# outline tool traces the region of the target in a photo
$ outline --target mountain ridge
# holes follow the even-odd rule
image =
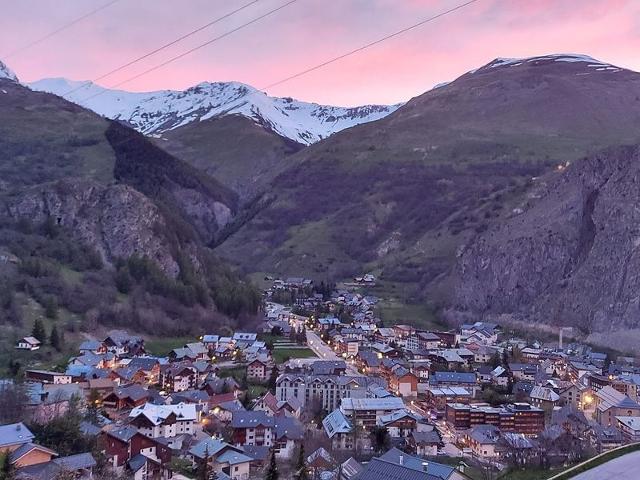
[[[182,91],[169,90],[141,93],[111,90],[86,81],[72,81],[61,78],[39,80],[28,84],[30,88],[58,95],[109,118],[126,122],[142,133],[157,136],[190,123],[233,114],[242,115],[281,136],[302,144],[309,145],[329,136],[338,131],[362,123],[377,120],[396,110],[399,105],[367,105],[356,107],[338,107],[300,101],[289,98],[271,97],[251,86],[238,82],[204,82]]]

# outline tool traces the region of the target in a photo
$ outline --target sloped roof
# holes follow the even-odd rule
[[[160,425],[168,417],[172,414],[175,414],[177,421],[195,421],[197,417],[196,406],[195,404],[180,403],[173,405],[157,405],[149,403],[145,403],[144,405],[133,409],[128,417],[133,418],[143,415],[154,425]]]
[[[323,426],[327,435],[330,439],[337,434],[342,433],[350,433],[352,429],[352,425],[340,409],[337,409],[332,412],[323,419]]]
[[[263,411],[237,411],[232,414],[231,426],[234,428],[254,428],[258,426],[273,427],[275,422],[274,417],[269,416]]]
[[[353,410],[392,410],[405,409],[404,401],[401,398],[393,396],[395,397],[375,398],[343,398],[341,402],[341,409],[346,411]]]
[[[35,438],[33,434],[21,421],[20,423],[8,424],[0,426],[0,447],[10,445],[21,443],[28,443]]]
[[[534,386],[530,394],[530,398],[545,401],[556,402],[560,399],[560,395],[559,395],[554,391],[550,388],[539,386]]]
[[[52,456],[57,456],[58,454],[54,451],[45,447],[29,442],[22,445],[15,450],[11,452],[10,457],[12,463],[14,463],[27,454],[33,450],[39,450],[47,453]]]

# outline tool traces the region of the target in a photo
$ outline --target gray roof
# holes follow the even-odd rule
[[[412,436],[416,444],[430,444],[439,443],[443,442],[437,429],[434,429],[430,431],[422,431],[424,432],[416,431],[412,432]]]
[[[292,440],[302,440],[304,436],[304,428],[298,419],[291,417],[281,416],[275,418],[276,439],[279,440],[285,438]]]
[[[352,457],[351,457],[344,462],[343,462],[341,466],[342,476],[348,480],[350,480],[364,470],[363,466]],[[342,480],[341,478],[337,480]]]
[[[27,443],[34,439],[34,436],[30,430],[21,422],[18,423],[10,424],[0,426],[0,447],[8,445]]]
[[[409,455],[396,448],[392,448],[378,459],[398,465],[400,464],[400,457],[402,457],[402,465],[413,470],[419,471],[423,473],[426,466],[428,477],[421,477],[419,478],[437,479],[441,479],[445,480],[449,478],[455,470],[452,466],[446,465],[431,461],[427,461],[419,457]],[[358,477],[364,480],[369,480],[369,477]]]
[[[254,428],[258,426],[274,427],[275,421],[274,417],[270,417],[263,411],[233,411],[231,425],[234,428]]]
[[[72,455],[70,456],[58,458],[52,461],[63,468],[63,469],[68,470],[87,469],[96,466],[96,461],[93,456],[89,453],[82,453],[80,454]]]
[[[442,478],[422,471],[413,469],[406,466],[393,463],[377,458],[373,458],[364,468],[364,470],[354,478],[358,480],[440,480]]]
[[[124,426],[124,427],[108,430],[107,433],[112,436],[124,442],[128,442],[138,431],[136,427],[130,426]]]
[[[323,419],[323,426],[328,437],[331,438],[335,435],[341,433],[349,433],[352,429],[352,425],[340,409],[337,409],[332,412]]]
[[[436,384],[441,382],[448,383],[457,383],[476,384],[476,373],[458,372],[447,372],[437,371],[432,376],[432,383]]]

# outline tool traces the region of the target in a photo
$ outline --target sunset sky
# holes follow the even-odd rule
[[[452,79],[497,57],[518,57],[554,53],[583,53],[619,66],[640,71],[640,0],[478,0],[475,4],[332,65],[269,90],[269,94],[338,105],[400,102],[428,90],[435,84]],[[174,63],[120,87],[127,90],[184,89],[203,81],[241,81],[260,88],[464,2],[464,0],[300,0],[284,9]],[[22,47],[109,1],[105,0],[22,0],[4,3],[0,33],[0,57],[25,83],[47,77],[64,77],[77,80],[93,79],[246,3],[251,0],[121,0],[36,46],[20,51]],[[257,4],[144,61],[99,82],[108,87],[229,30],[287,2],[283,0],[260,0]]]

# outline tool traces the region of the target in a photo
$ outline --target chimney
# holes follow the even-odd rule
[[[403,461],[404,459],[403,455],[400,455],[399,458],[399,465],[403,466],[401,465],[403,465]]]
[[[422,466],[423,472],[427,473],[428,471],[428,462],[422,462]]]

